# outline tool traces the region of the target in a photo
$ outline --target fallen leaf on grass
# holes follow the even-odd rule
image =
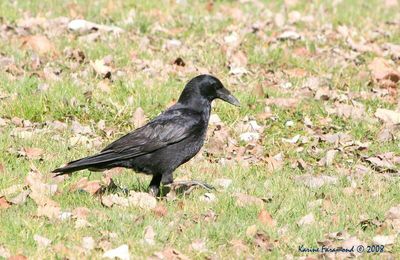
[[[147,193],[141,192],[137,192],[131,191],[128,197],[122,197],[116,194],[112,194],[104,196],[102,196],[102,204],[107,207],[111,207],[115,204],[121,206],[126,207],[130,206],[143,208],[146,209],[154,209],[157,205],[157,201],[154,197]]]
[[[138,128],[142,126],[146,123],[147,119],[145,115],[144,110],[140,107],[138,107],[135,111],[134,113],[131,121],[133,122],[135,127]]]
[[[30,160],[42,159],[42,156],[44,153],[43,149],[37,148],[22,148],[22,149],[18,151],[18,153],[19,155],[27,158]]]
[[[141,192],[135,192],[131,191],[128,198],[129,204],[129,205],[133,206],[137,206],[141,208],[148,209],[153,209],[156,207],[157,203],[157,202],[156,198],[147,193]]]
[[[86,34],[92,32],[98,31],[105,32],[111,32],[115,34],[119,34],[124,32],[125,31],[121,28],[114,26],[103,25],[94,23],[86,20],[80,19],[76,19],[71,21],[68,23],[68,28],[69,30],[78,32],[81,34]]]
[[[105,252],[102,257],[105,258],[109,258],[111,259],[118,258],[122,260],[130,260],[130,257],[128,245],[124,244],[119,247]]]
[[[198,240],[193,241],[190,246],[194,251],[197,251],[203,253],[208,251],[207,246],[206,248],[206,243],[205,241],[201,239],[196,239]]]
[[[106,65],[103,59],[99,60],[95,60],[95,62],[92,62],[91,60],[91,65],[96,73],[97,74],[100,76],[101,76],[104,78],[110,78],[111,76],[112,69],[110,66]]]
[[[358,238],[354,236],[347,239],[342,242],[341,246],[346,249],[351,249],[352,247],[356,248],[361,245],[365,247],[366,247],[366,244],[358,239]],[[341,253],[336,256],[339,258],[343,257],[355,256],[361,255],[361,253],[357,252],[357,250],[352,251],[354,252],[348,253]]]
[[[79,219],[86,219],[90,212],[90,210],[88,208],[84,207],[79,207],[75,208],[72,212],[73,217]]]
[[[95,194],[102,188],[100,180],[88,181],[87,177],[83,177],[85,178],[82,178],[76,183],[71,187],[71,191],[83,190],[93,195]]]
[[[268,212],[264,209],[262,209],[258,215],[258,220],[265,225],[272,227],[276,226],[276,222]]]
[[[384,80],[388,80],[394,83],[397,83],[400,79],[400,73],[396,70],[392,68],[388,61],[382,58],[375,58],[368,66],[368,67],[371,71],[373,77],[376,81],[381,82]]]
[[[301,99],[295,98],[270,98],[265,100],[266,105],[275,105],[281,108],[294,108],[299,104],[300,100]]]
[[[379,155],[376,156],[366,157],[365,156],[364,160],[370,163],[375,169],[375,170],[382,171],[393,170],[395,166],[393,164],[388,158],[385,158],[385,156]]]
[[[235,240],[232,240],[228,243],[231,245],[231,249],[237,256],[241,256],[244,253],[249,251],[249,249],[247,245],[241,240],[237,239],[233,239]]]
[[[33,238],[37,244],[38,246],[39,247],[44,248],[49,246],[50,245],[52,241],[49,239],[45,237],[35,234],[33,237]]]
[[[50,53],[54,53],[55,52],[55,48],[54,46],[46,36],[40,35],[32,35],[30,36],[26,36],[21,39],[22,41],[22,46],[26,48],[31,49],[40,54]]]
[[[6,197],[0,197],[0,209],[6,209],[10,207],[12,206],[7,202],[8,201],[4,198]]]
[[[224,189],[226,189],[231,185],[232,181],[231,179],[226,179],[222,178],[220,179],[215,179],[214,181],[214,185],[215,183],[217,187],[218,186]]]
[[[297,223],[299,226],[304,226],[313,224],[315,221],[314,215],[311,213],[309,214],[308,214],[302,217]]]
[[[253,225],[249,226],[246,230],[246,235],[247,237],[251,237],[255,236],[255,235],[257,232],[257,227],[256,225]]]
[[[11,255],[9,251],[9,250],[4,247],[0,245],[0,257],[2,257],[6,259],[10,259],[9,258]]]
[[[236,203],[239,207],[244,207],[250,205],[252,205],[263,206],[264,204],[263,200],[259,198],[246,194],[237,192],[233,195],[237,198]]]
[[[42,174],[36,171],[30,171],[27,176],[25,180],[26,183],[32,191],[28,194],[36,203],[36,204],[41,206],[46,205],[55,205],[57,204],[48,197],[54,195],[57,190],[57,184],[48,184],[44,183]]]
[[[341,231],[337,232],[333,232],[328,234],[328,237],[332,239],[339,240],[345,240],[349,238],[351,236],[345,231]]]
[[[314,176],[310,174],[304,174],[306,175],[295,176],[294,179],[295,181],[300,183],[310,188],[319,188],[323,186],[324,185],[331,184],[335,185],[338,181],[337,177],[324,175],[316,176]]]
[[[286,31],[282,33],[276,38],[279,40],[297,40],[301,39],[301,35],[298,33],[294,31]]]
[[[385,245],[383,246],[394,244],[395,240],[397,236],[395,235],[391,235],[387,236],[383,235],[378,235],[372,238],[373,244],[378,245]]]
[[[256,246],[260,248],[271,252],[274,247],[273,243],[270,241],[270,237],[261,232],[257,232],[255,236],[254,237],[253,242]]]
[[[80,229],[84,227],[88,227],[93,226],[85,219],[78,218],[77,220],[76,218],[75,225],[75,229]]]
[[[166,248],[162,251],[154,253],[154,255],[155,259],[159,259],[174,260],[187,260],[191,259],[179,251],[175,249],[171,248]]]
[[[16,205],[24,204],[25,203],[27,198],[31,192],[30,190],[23,190],[23,191],[14,197],[8,199],[9,202]]]
[[[325,156],[318,162],[319,166],[328,166],[332,165],[333,161],[335,156],[338,151],[339,150],[333,149],[327,151]]]
[[[154,241],[155,235],[155,234],[154,230],[152,226],[147,226],[144,231],[144,242],[149,245],[154,245],[155,243],[155,239]]]
[[[199,200],[202,201],[210,203],[215,201],[216,200],[216,196],[212,193],[206,193],[199,197]]]
[[[109,194],[111,195],[102,196],[102,204],[107,207],[110,207],[114,205],[114,204],[117,205],[121,206],[126,207],[129,205],[129,202],[127,198],[119,196],[120,195],[114,194]]]
[[[400,112],[395,111],[391,110],[378,108],[374,115],[385,123],[388,124],[400,124]]]
[[[59,206],[55,205],[39,205],[37,211],[37,216],[44,216],[50,219],[59,219],[61,214],[61,209]]]
[[[20,254],[16,255],[14,255],[9,257],[7,260],[25,260],[29,259],[25,256]]]
[[[361,103],[353,102],[352,106],[349,104],[335,103],[335,107],[332,109],[328,109],[327,107],[327,112],[336,114],[340,117],[355,119],[356,120],[365,119],[365,108]]]
[[[388,219],[392,220],[396,219],[400,219],[400,204],[392,207],[386,212],[385,217]]]
[[[94,237],[83,237],[82,240],[81,244],[82,248],[83,248],[88,251],[90,251],[94,249],[95,247],[95,242],[93,238]]]
[[[168,214],[168,210],[167,209],[164,205],[159,204],[153,209],[152,210],[152,211],[155,215],[159,217],[163,217],[167,215]]]

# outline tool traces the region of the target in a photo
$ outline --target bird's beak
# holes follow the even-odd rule
[[[218,90],[217,89],[217,94],[218,98],[223,100],[231,104],[236,106],[240,106],[240,103],[237,98],[232,95],[227,89],[223,88],[222,88]]]

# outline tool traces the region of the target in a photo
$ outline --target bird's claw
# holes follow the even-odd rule
[[[154,186],[149,186],[149,190],[148,191],[151,196],[156,197],[160,194],[159,193],[160,189],[158,187]]]

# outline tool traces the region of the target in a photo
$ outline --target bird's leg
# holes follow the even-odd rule
[[[154,175],[150,183],[149,188],[149,194],[155,197],[157,197],[160,191],[160,186],[162,175]]]

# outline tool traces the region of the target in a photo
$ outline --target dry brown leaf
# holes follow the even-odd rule
[[[84,178],[82,178],[76,183],[71,187],[71,191],[82,190],[83,190],[93,195],[95,194],[102,188],[101,183],[99,180],[89,181],[88,180],[85,176]]]
[[[152,226],[147,226],[144,231],[144,242],[148,244],[149,245],[154,245],[155,243],[155,239],[154,241],[155,235],[156,235]]]
[[[272,227],[276,226],[276,222],[268,212],[264,209],[262,209],[259,214],[258,216],[258,220],[265,225],[269,225],[267,226]]]
[[[94,241],[93,237],[83,237],[82,240],[81,244],[82,248],[84,248],[86,250],[90,251],[94,249],[95,247],[95,239]]]
[[[363,105],[359,103],[356,103],[353,105],[344,104],[340,103],[335,103],[335,107],[332,112],[336,114],[341,117],[348,118],[357,119],[357,120],[361,119],[365,119],[365,109]]]
[[[112,69],[111,67],[106,65],[104,59],[100,59],[102,60],[95,60],[95,62],[90,61],[91,66],[92,66],[96,73],[104,78],[110,78],[111,76]]]
[[[270,237],[263,233],[259,232],[258,231],[254,237],[253,243],[260,248],[271,252],[274,247],[273,243],[270,241]]]
[[[128,245],[124,244],[119,247],[114,249],[109,250],[105,252],[104,253],[102,257],[105,258],[113,259],[117,258],[123,260],[130,260],[130,256],[129,249]]]
[[[90,214],[90,210],[88,208],[84,207],[79,207],[75,208],[72,212],[72,214],[75,218],[80,219],[86,219],[89,214]]]
[[[388,124],[400,124],[400,112],[395,111],[391,110],[378,108],[374,115],[385,123]]]
[[[144,110],[140,107],[138,107],[135,111],[132,118],[132,122],[133,122],[135,127],[138,128],[146,124],[147,119],[145,115]]]
[[[253,94],[259,98],[264,98],[265,96],[264,90],[261,84],[256,84],[253,88],[252,93],[253,91]]]
[[[307,187],[312,188],[319,188],[325,185],[331,184],[334,185],[338,182],[338,178],[335,176],[330,176],[324,175],[314,176],[310,174],[304,174],[306,175],[295,176],[294,179],[295,181],[304,185]]]
[[[304,226],[309,225],[314,223],[315,221],[314,215],[311,213],[310,213],[306,215],[301,218],[297,223],[299,226]]]
[[[400,204],[392,207],[387,211],[385,216],[386,218],[391,220],[400,219]]]
[[[154,255],[156,258],[157,259],[176,260],[187,260],[191,259],[179,251],[175,249],[171,248],[167,247],[169,248],[166,248],[162,251],[154,253]]]
[[[0,209],[6,209],[10,207],[12,206],[7,202],[8,201],[4,198],[6,197],[0,197]]]
[[[206,246],[206,242],[202,239],[196,239],[198,240],[194,240],[191,244],[190,247],[195,251],[203,253],[208,251],[207,247]]]
[[[274,156],[275,157],[268,157],[264,158],[265,161],[267,165],[267,169],[271,172],[274,172],[281,169],[283,166],[283,160],[280,160]]]
[[[5,259],[9,259],[9,258],[11,255],[8,249],[1,245],[0,246],[0,257],[4,258]]]
[[[37,211],[37,216],[44,216],[50,219],[57,219],[59,218],[61,214],[61,210],[59,206],[55,205],[39,205]]]
[[[239,207],[244,207],[250,205],[256,205],[262,207],[264,204],[263,200],[259,198],[246,194],[237,192],[233,195],[237,198],[236,203]]]
[[[268,105],[275,105],[281,108],[295,108],[298,104],[300,101],[300,99],[296,98],[269,98],[265,100],[267,106]]]
[[[18,194],[15,196],[8,199],[8,200],[10,203],[18,205],[23,204],[25,203],[27,198],[31,192],[31,190],[27,189],[22,191]]]
[[[383,171],[388,170],[392,170],[394,169],[394,165],[386,158],[382,156],[375,156],[377,157],[371,156],[373,157],[367,157],[363,159],[373,165],[376,169],[377,170]]]
[[[25,180],[26,183],[32,191],[28,195],[35,201],[37,205],[55,205],[58,203],[56,203],[49,198],[50,196],[54,195],[57,191],[57,184],[48,184],[44,183],[42,174],[36,171],[30,171],[27,176]]]
[[[381,82],[385,80],[387,80],[393,83],[397,83],[400,79],[400,73],[391,66],[388,61],[382,58],[375,58],[368,66],[368,67],[371,71],[373,77],[376,81]],[[396,84],[392,86],[396,87]]]
[[[129,204],[131,206],[137,206],[144,209],[153,209],[157,206],[157,202],[156,198],[147,193],[143,192],[137,192],[131,191],[128,198]]]
[[[333,149],[327,151],[325,157],[324,157],[318,162],[319,166],[328,166],[332,165],[334,158],[338,151],[339,150]]]
[[[41,159],[44,152],[43,149],[39,148],[27,147],[29,148],[22,148],[19,152],[18,150],[19,155],[23,156],[31,160],[40,159]]]
[[[14,255],[9,257],[7,260],[27,260],[29,259],[25,256],[20,254],[16,255]]]
[[[158,217],[164,217],[168,214],[168,210],[164,205],[158,204],[157,207],[156,207],[152,210],[154,214]]]
[[[31,49],[36,52],[40,54],[50,53],[54,53],[55,52],[55,48],[54,46],[46,36],[40,35],[33,35],[29,36],[26,36],[21,39],[22,41],[22,45],[23,47]]]
[[[129,206],[129,202],[127,198],[121,197],[116,194],[109,194],[111,195],[102,196],[102,204],[107,207],[110,207],[114,205],[114,204],[117,205],[125,207]]]
[[[37,244],[38,246],[39,247],[44,248],[49,246],[50,245],[52,241],[49,239],[45,237],[35,234],[33,238]]]
[[[397,236],[398,235],[391,235],[387,236],[383,235],[377,235],[378,236],[374,236],[372,239],[374,245],[384,245],[384,246],[393,244],[394,243]]]

